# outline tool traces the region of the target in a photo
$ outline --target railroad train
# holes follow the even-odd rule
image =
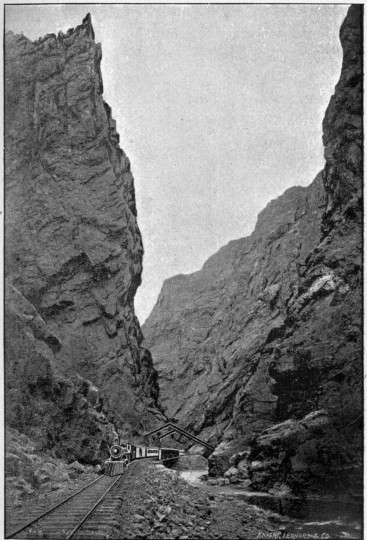
[[[126,467],[133,461],[149,458],[165,462],[173,461],[177,460],[179,456],[184,454],[183,450],[168,448],[152,447],[138,446],[128,443],[120,442],[119,439],[115,439],[114,443],[109,450],[110,455],[109,459],[105,461],[105,474],[113,476],[113,475],[122,474]]]

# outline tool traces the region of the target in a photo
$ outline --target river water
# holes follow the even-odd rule
[[[200,477],[209,471],[206,470],[181,471],[180,477],[192,485],[200,488],[209,493],[239,497],[247,502],[272,511],[289,518],[289,522],[283,524],[280,539],[293,538],[304,539],[308,538],[323,539],[362,539],[362,525],[363,503],[343,502],[318,499],[301,499],[294,497],[279,497],[261,492],[255,492],[241,489],[233,485],[219,486],[209,486],[204,482],[200,482]]]

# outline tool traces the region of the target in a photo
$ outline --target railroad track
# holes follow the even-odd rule
[[[75,538],[103,538],[110,527],[109,518],[113,517],[113,511],[117,505],[116,497],[122,486],[126,476],[131,476],[131,465],[124,474],[116,477],[104,476],[100,477],[34,519],[6,536],[6,538],[27,539],[40,538],[65,540]]]

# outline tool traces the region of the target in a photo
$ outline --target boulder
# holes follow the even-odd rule
[[[243,460],[238,463],[237,468],[239,477],[244,478],[248,478],[249,474],[249,465],[247,461],[248,460]]]
[[[224,475],[224,477],[229,478],[229,477],[237,475],[239,471],[236,467],[232,467],[226,471]]]
[[[229,478],[231,484],[237,484],[241,482],[241,480],[237,477],[239,476],[231,476],[230,479]]]
[[[216,476],[223,475],[229,467],[231,444],[226,441],[222,441],[217,447],[214,452],[210,455],[208,459],[209,471],[209,476]]]
[[[245,489],[249,488],[252,485],[252,481],[249,479],[245,479],[247,480],[241,480],[240,483],[241,487]]]
[[[288,496],[292,494],[292,490],[291,489],[287,484],[279,482],[276,482],[273,487],[274,488],[269,489],[268,492],[277,496],[283,497]]]
[[[266,467],[266,463],[259,461],[254,461],[250,463],[249,468],[252,471],[257,471],[265,468]]]
[[[67,467],[70,469],[77,472],[79,474],[85,472],[86,468],[80,463],[76,461],[74,461]]]

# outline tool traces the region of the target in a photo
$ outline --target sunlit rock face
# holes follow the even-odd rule
[[[150,355],[141,345],[142,334],[134,312],[134,296],[141,280],[143,248],[137,221],[133,178],[128,158],[119,146],[119,138],[110,108],[104,101],[100,66],[102,54],[100,45],[95,43],[89,14],[80,26],[56,37],[52,34],[31,43],[26,37],[7,33],[5,47],[5,82],[6,268],[7,286],[20,297],[33,312],[34,320],[43,321],[43,329],[47,328],[47,356],[59,374],[64,377],[77,375],[87,380],[98,389],[100,407],[107,420],[130,435],[140,433],[160,415],[155,407],[158,389]],[[13,427],[17,427],[21,414],[14,413],[21,398],[17,395],[21,375],[14,375],[14,362],[25,364],[27,353],[24,348],[15,359],[8,353],[7,365],[12,374],[7,380],[8,409]],[[6,337],[7,348],[18,347],[19,333],[14,327],[8,330]],[[23,307],[18,306],[19,316],[28,324]],[[10,298],[9,311],[15,310]],[[33,331],[32,339],[40,340]]]
[[[263,463],[253,478],[256,488],[271,488],[275,483],[289,481],[294,489],[302,484],[305,489],[325,484],[324,479],[332,473],[345,487],[353,484],[353,471],[360,472],[362,409],[361,389],[362,381],[362,316],[361,277],[362,149],[361,6],[353,5],[349,11],[340,33],[344,54],[341,77],[327,110],[323,125],[326,166],[308,188],[294,187],[272,202],[260,213],[255,230],[250,237],[232,241],[209,259],[200,271],[190,275],[179,275],[165,281],[157,303],[143,328],[146,344],[152,353],[154,364],[159,374],[160,402],[168,415],[214,444],[221,442],[213,468],[226,467],[222,457],[248,447],[251,459]],[[276,436],[255,439],[263,430],[290,419],[291,425],[276,430]],[[312,426],[312,434],[297,442],[303,420]]]

